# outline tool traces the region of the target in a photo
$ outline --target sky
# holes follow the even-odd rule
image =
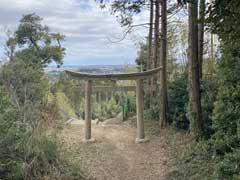
[[[134,64],[137,54],[139,43],[144,40],[147,30],[147,29],[143,27],[134,29],[132,33],[123,41],[119,43],[114,43],[111,41],[116,41],[118,36],[120,38],[124,31],[119,24],[114,16],[109,11],[107,7],[104,11],[94,0],[0,0],[0,58],[4,58],[4,44],[7,38],[6,33],[7,29],[13,31],[17,28],[19,21],[24,14],[35,13],[43,18],[43,23],[49,26],[52,32],[59,32],[65,35],[66,39],[62,44],[66,49],[66,55],[64,59],[64,66],[73,65],[109,65]],[[148,18],[147,12],[143,12],[135,17],[134,22],[135,24],[147,22]]]

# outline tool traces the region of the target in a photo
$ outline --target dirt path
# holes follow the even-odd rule
[[[82,142],[84,130],[83,129],[83,125],[79,124],[71,125],[64,129],[63,134],[64,143],[68,149],[70,149],[72,156],[72,160],[81,162],[81,166],[87,170],[91,179],[102,180],[164,180],[165,175],[168,173],[168,156],[166,146],[167,146],[161,138],[162,137],[151,137],[150,142],[142,144],[135,144],[134,142],[136,135],[136,129],[124,124],[120,125],[92,125],[92,134],[96,141],[95,143],[84,143]]]

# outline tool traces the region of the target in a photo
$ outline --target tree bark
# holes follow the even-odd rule
[[[153,67],[156,68],[157,66],[157,64],[159,56],[159,44],[160,46],[159,39],[159,32],[160,16],[160,8],[159,4],[160,6],[159,0],[156,0],[155,5],[155,25],[154,38],[155,44],[154,48],[153,61]]]
[[[157,64],[159,57],[159,27],[160,21],[159,23],[160,17],[160,11],[159,0],[156,0],[155,3],[155,18],[154,35],[154,43],[153,60],[153,68],[157,68]],[[153,89],[157,87],[157,79],[155,75],[152,79],[152,83],[151,85],[153,90],[152,92],[152,96],[155,96],[156,94],[156,89]]]
[[[203,125],[201,110],[201,105],[200,88],[199,71],[198,50],[198,17],[198,0],[191,0],[193,1],[189,3],[188,12],[189,10],[189,86],[190,106],[191,130],[195,137],[198,137],[202,135]]]
[[[200,0],[199,14],[199,18],[198,33],[198,52],[199,68],[199,74],[201,80],[202,77],[202,69],[203,59],[204,43],[204,31],[205,15],[205,0]]]
[[[150,24],[149,28],[148,47],[148,54],[147,69],[152,69],[153,66],[151,65],[153,64],[152,59],[152,50],[153,46],[152,48],[153,34],[153,27],[154,9],[154,5],[153,0],[150,0],[150,18],[149,22]],[[151,84],[151,79],[148,80],[148,84],[150,87],[150,91],[148,91],[149,95],[149,102],[148,106],[150,106],[152,103],[153,96],[151,95],[153,95],[152,91],[153,91]]]
[[[149,25],[150,23],[149,30],[148,45],[148,55],[147,68],[148,70],[152,68],[152,42],[153,36],[152,38],[153,34],[153,21],[154,11],[153,13],[154,9],[154,5],[153,0],[150,0],[150,16]]]
[[[167,0],[162,0],[161,5],[161,36],[162,34],[161,41],[160,62],[160,66],[163,68],[160,71],[160,127],[162,128],[167,126],[167,116],[168,112],[167,91],[167,11]]]

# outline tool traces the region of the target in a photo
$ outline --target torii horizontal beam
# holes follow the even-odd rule
[[[92,89],[93,94],[95,92],[105,92],[122,91],[126,92],[131,91],[136,91],[136,86],[93,86]],[[84,87],[78,86],[77,89],[78,87],[80,91],[83,92],[85,91]]]
[[[136,91],[136,86],[92,86],[92,93],[101,92],[114,92],[121,91],[126,92],[131,91],[133,91],[131,92]],[[83,86],[79,86],[75,85],[77,86],[69,86],[76,89],[79,89],[80,92],[85,92],[85,87]],[[144,87],[144,91],[150,91],[150,87]],[[156,88],[155,84],[153,89],[155,89]]]
[[[132,80],[145,79],[150,77],[159,72],[162,68],[163,67],[160,67],[147,71],[135,73],[128,73],[110,74],[90,74],[78,72],[66,70],[65,72],[69,75],[78,79],[85,80]]]

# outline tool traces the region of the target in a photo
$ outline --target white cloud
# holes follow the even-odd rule
[[[128,63],[132,63],[135,61],[136,53],[136,48],[133,41],[130,39],[136,39],[136,33],[138,37],[143,35],[145,30],[143,29],[136,29],[135,35],[128,36],[127,39],[120,43],[114,44],[109,42],[108,38],[112,39],[115,36],[119,36],[123,31],[116,21],[115,17],[111,16],[107,10],[101,10],[94,0],[0,0],[1,7],[0,8],[0,36],[3,35],[3,31],[4,27],[16,27],[17,23],[23,14],[34,12],[44,18],[44,23],[48,25],[53,31],[57,31],[66,35],[66,42],[63,43],[67,49],[67,52],[65,60],[65,64],[80,64],[84,63],[93,64],[109,64]],[[147,21],[147,14],[144,13],[136,17],[135,22],[138,23],[142,23]],[[106,61],[103,61],[105,57]]]

